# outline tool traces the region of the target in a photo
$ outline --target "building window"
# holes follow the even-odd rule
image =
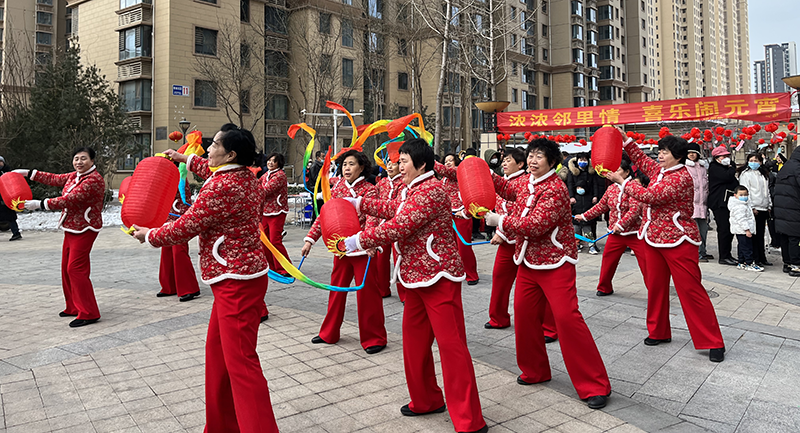
[[[453,107],[453,125],[456,129],[461,127],[461,108],[459,107]]]
[[[404,57],[408,55],[408,44],[406,39],[399,39],[398,44],[398,54]]]
[[[356,111],[355,110],[354,99],[346,99],[342,105],[349,111],[352,112]],[[347,126],[350,124],[349,119],[345,119],[346,124],[343,126]]]
[[[120,97],[126,112],[141,111],[151,111],[151,80],[136,80],[120,83],[119,88]]]
[[[588,10],[587,8],[587,20],[591,22],[596,22],[597,20],[597,10],[593,8],[589,8]]]
[[[408,74],[404,72],[399,72],[398,75],[398,89],[403,90],[408,90]]]
[[[587,66],[593,68],[597,68],[598,64],[598,62],[597,64],[598,58],[596,54],[589,53],[588,58],[588,62]]]
[[[196,1],[204,2],[212,4],[217,4],[217,0],[198,0]]]
[[[542,24],[542,37],[548,37],[548,26],[544,24]]]
[[[352,88],[354,85],[354,69],[353,71],[354,64],[352,59],[342,59],[342,85],[346,87]]]
[[[271,32],[283,34],[287,34],[287,21],[288,15],[285,10],[267,6],[265,9],[265,30]]]
[[[530,84],[536,84],[536,71],[528,69],[525,69],[523,79],[524,82]]]
[[[149,153],[150,145],[150,134],[135,134],[132,138],[134,146],[143,150],[136,153],[126,155],[118,158],[117,165],[118,170],[130,171],[134,170],[137,164]]]
[[[550,98],[545,96],[544,98],[543,96],[543,109],[550,109]]]
[[[550,83],[550,73],[544,73],[542,74],[543,80],[543,85],[549,85]]]
[[[543,0],[541,6],[541,10],[543,13],[547,13],[547,8],[548,4],[547,0]]]
[[[364,0],[369,13],[369,16],[375,18],[382,19],[383,5],[383,0]]]
[[[265,147],[264,154],[278,153],[282,154],[286,154],[289,147],[288,144],[290,140],[286,137],[265,137],[264,143]]]
[[[320,58],[320,73],[324,76],[330,76],[331,72],[332,60],[332,55],[323,54]]]
[[[518,65],[517,62],[512,62],[512,66],[511,70],[512,76],[517,76]]]
[[[574,97],[573,100],[573,106],[576,107],[585,107],[585,98],[581,97]]]
[[[576,48],[572,50],[572,59],[573,63],[578,63],[583,64],[584,62],[584,54],[582,49]]]
[[[598,90],[598,81],[597,77],[591,76],[587,76],[587,88],[590,90]]]
[[[53,1],[51,0],[37,0],[37,3],[40,4],[52,6],[53,5]],[[137,1],[136,3],[138,3]]]
[[[518,93],[517,89],[512,89],[512,103],[517,103],[518,101]]]
[[[451,123],[451,107],[449,106],[446,106],[442,107],[442,126],[445,127],[450,127]]]
[[[614,47],[612,46],[600,46],[600,60],[613,60],[614,58]]]
[[[599,26],[600,40],[608,40],[613,39],[613,26],[609,25]]]
[[[331,14],[329,13],[319,12],[319,20],[318,29],[320,34],[330,34],[331,30]]]
[[[576,0],[572,0],[571,3],[571,12],[574,16],[575,15],[583,16],[583,5],[581,1]]]
[[[365,48],[370,52],[379,54],[383,53],[384,46],[383,41],[383,36],[375,32],[364,32],[364,38]]]
[[[549,53],[548,54],[548,49],[543,49],[542,52],[542,57],[543,61],[548,61]]]
[[[151,47],[152,27],[143,25],[127,29],[119,32],[119,47],[120,51],[119,56],[120,61],[132,58],[144,56],[147,57],[151,56]]]
[[[215,108],[217,105],[216,85],[213,81],[199,80],[195,80],[194,105],[196,107],[204,107]]]
[[[598,37],[598,33],[595,31],[589,31],[587,35],[587,39],[588,43],[593,45],[597,45]]]
[[[240,0],[240,20],[243,22],[250,22],[250,0]]]
[[[48,12],[44,12],[38,11],[37,14],[37,24],[44,25],[52,25],[52,13]],[[0,18],[2,15],[2,10],[0,10]]]
[[[251,66],[251,59],[250,46],[246,43],[240,43],[240,67],[247,69]]]
[[[615,76],[614,73],[615,70],[614,67],[609,65],[610,66],[601,66],[600,69],[600,79],[605,80],[610,79],[614,79]]]
[[[346,5],[351,5],[352,7],[352,0],[342,0],[342,3]]]
[[[249,90],[242,90],[239,95],[240,113],[245,114],[250,114],[250,94]]]
[[[152,4],[152,0],[120,0],[120,9],[125,9],[125,8],[140,4]],[[37,0],[37,3],[41,4],[52,5],[52,0]]]
[[[602,86],[599,90],[600,96],[600,100],[603,101],[608,101],[613,100],[614,93],[613,88],[612,86]]]
[[[613,6],[609,5],[599,6],[599,16],[600,20],[612,20],[613,18]]]
[[[343,19],[341,22],[342,42],[342,46],[347,47],[353,47],[353,26],[351,21]]]
[[[572,38],[574,39],[578,39],[582,40],[583,38],[583,27],[579,25],[572,25],[571,29],[572,31]]]
[[[288,120],[289,116],[289,104],[288,97],[284,95],[275,94],[273,95],[267,95],[268,100],[265,109],[265,118],[275,120]]]
[[[217,32],[218,31],[199,27],[195,27],[195,53],[205,55],[216,56],[217,46]]]
[[[265,51],[265,75],[270,76],[288,78],[289,72],[289,63],[284,53],[277,51]]]
[[[52,34],[50,33],[40,32],[36,32],[36,43],[42,45],[52,45]]]
[[[573,73],[573,86],[576,87],[584,87],[585,85],[585,80],[584,82],[585,76],[581,73]]]

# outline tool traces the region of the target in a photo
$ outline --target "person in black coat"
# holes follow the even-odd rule
[[[723,146],[719,146],[712,151],[712,160],[709,165],[708,174],[709,193],[708,198],[708,207],[713,213],[717,228],[717,232],[719,256],[719,263],[734,266],[738,264],[731,254],[733,237],[730,230],[730,215],[727,205],[727,200],[739,184],[736,175],[736,166],[731,160],[729,151]]]
[[[583,214],[599,201],[603,189],[600,184],[605,182],[594,171],[588,153],[580,153],[576,157],[569,160],[568,164],[567,183],[573,215]],[[584,235],[586,229],[589,230],[591,239],[597,239],[596,233],[597,219],[586,221],[581,221],[573,219],[574,228],[576,233]],[[590,254],[598,254],[595,244],[591,244],[589,251]],[[582,246],[579,242],[579,250]]]
[[[781,235],[781,250],[784,264],[783,271],[794,277],[800,277],[800,151],[795,150],[790,156],[789,160],[785,163],[777,175],[775,186],[775,200],[773,206],[776,231]]]
[[[782,153],[777,153],[775,158],[769,161],[768,168],[770,172],[769,189],[771,199],[774,204],[775,200],[775,184],[779,170],[787,160]],[[781,238],[781,234],[776,231],[775,227],[774,210],[771,210],[767,224],[770,237],[770,247],[777,249],[781,248],[782,243]]]
[[[2,230],[10,229],[12,233],[12,237],[8,241],[14,241],[22,239],[22,237],[17,224],[17,213],[5,205],[1,196],[0,197],[0,223],[4,223],[9,227]],[[10,168],[6,163],[4,158],[0,155],[0,176],[12,170]]]
[[[315,154],[315,159],[311,167],[308,171],[308,180],[307,184],[309,188],[313,191],[318,176],[323,166],[325,153],[321,151],[317,151]],[[321,208],[324,202],[321,198],[311,198],[317,201],[317,207],[321,212]],[[313,211],[311,213],[312,217],[311,219],[312,225],[316,218],[316,215]]]

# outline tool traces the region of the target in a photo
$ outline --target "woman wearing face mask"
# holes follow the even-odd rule
[[[435,172],[442,176],[442,183],[450,198],[451,205],[451,209],[456,228],[461,236],[466,240],[470,240],[472,236],[472,220],[466,211],[459,194],[459,189],[457,181],[457,167],[461,161],[456,154],[450,153],[445,156],[445,164],[435,163]],[[475,255],[471,245],[467,245],[459,241],[458,244],[459,255],[461,256],[466,272],[467,285],[476,285],[479,281],[479,276],[477,272],[477,263]]]
[[[730,229],[730,215],[727,205],[727,200],[739,184],[736,178],[736,168],[730,157],[730,153],[723,144],[712,150],[712,160],[709,165],[708,172],[708,207],[713,213],[717,228],[719,263],[732,266],[737,266],[739,262],[732,257],[732,247],[733,235]]]
[[[357,307],[359,332],[362,348],[369,354],[378,353],[386,347],[387,335],[384,324],[384,313],[381,294],[377,286],[377,273],[373,268],[367,275],[368,280],[363,289],[357,291]],[[341,177],[331,191],[331,198],[357,198],[365,196],[378,196],[374,185],[366,182],[365,175],[371,172],[370,160],[364,153],[354,150],[349,150],[340,156],[336,161],[342,161],[339,170]],[[350,253],[342,257],[334,256],[331,277],[331,285],[343,287],[349,286],[354,278],[357,285],[362,284],[368,260],[367,253],[374,256],[375,250]],[[311,340],[315,344],[336,344],[340,338],[340,329],[343,322],[347,297],[347,293],[331,291],[329,295],[328,310],[318,335]],[[304,240],[302,255],[307,257],[312,247],[321,236],[321,220],[316,219]],[[359,218],[362,229],[366,226],[367,214],[360,213]]]
[[[83,147],[74,151],[72,162],[76,171],[65,174],[54,174],[36,170],[19,169],[14,171],[33,180],[47,185],[63,187],[62,196],[43,200],[30,200],[25,202],[25,209],[30,210],[61,210],[62,214],[58,226],[65,233],[62,251],[62,286],[66,302],[66,309],[59,313],[60,317],[77,317],[68,326],[79,327],[98,322],[100,315],[90,278],[90,253],[94,242],[102,226],[102,211],[105,188],[103,177],[98,173],[94,164],[95,152],[92,148]]]
[[[401,191],[405,188],[399,168],[398,162],[387,161],[386,168],[387,177],[381,177],[376,186],[379,200],[391,201],[398,198]],[[391,257],[392,251],[389,246],[383,246],[383,251],[379,251],[376,256],[376,269],[378,272],[378,288],[383,298],[390,297],[391,293],[390,287],[392,278],[391,271],[393,269]],[[371,215],[367,217],[367,227],[377,227],[387,221]],[[396,284],[397,291],[401,302],[405,302],[405,289],[399,281]],[[395,261],[398,253],[394,251]]]
[[[699,229],[702,242],[699,248],[699,262],[707,262],[714,257],[707,254],[706,243],[708,228],[708,223],[707,219],[708,211],[708,197],[709,193],[707,169],[709,164],[701,157],[701,147],[696,143],[690,143],[686,163],[687,170],[692,177],[694,188],[694,207],[693,218],[697,224]]]
[[[597,203],[601,194],[599,195],[600,183],[604,181],[596,175],[587,153],[581,153],[568,162],[569,170],[567,177],[567,184],[570,196],[570,202],[572,206],[572,214],[575,215],[584,213]],[[597,218],[586,220],[574,220],[573,223],[575,232],[584,236],[587,228],[592,239],[596,239],[596,232]],[[594,255],[598,254],[595,244],[590,244],[589,253]],[[582,245],[579,241],[579,250],[582,249]]]
[[[763,164],[763,159],[761,155],[757,153],[750,153],[747,158],[747,165],[742,167],[738,170],[739,176],[739,184],[747,188],[749,195],[747,203],[755,217],[756,230],[751,239],[755,264],[761,267],[768,266],[772,266],[772,263],[768,262],[765,253],[765,237],[766,223],[770,212],[772,208],[772,201],[769,190],[769,172]]]

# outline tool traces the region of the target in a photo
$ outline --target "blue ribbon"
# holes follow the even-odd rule
[[[268,271],[268,276],[275,281],[282,284],[293,284],[296,280],[295,278],[283,275],[270,269]],[[306,257],[303,256],[299,265],[298,266],[298,271],[301,267]]]
[[[475,242],[471,243],[466,241],[458,231],[456,227],[454,220],[452,223],[453,228],[461,241],[463,244],[469,246],[487,244],[491,242],[492,241],[483,241]]]

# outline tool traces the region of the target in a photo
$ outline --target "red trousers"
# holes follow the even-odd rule
[[[391,253],[390,247],[384,247],[384,251],[377,253],[376,257],[373,260],[377,277],[376,281],[378,290],[382,297],[386,297],[391,296],[390,284],[392,268]]]
[[[287,214],[281,212],[280,214],[271,216],[262,216],[262,225],[269,240],[284,257],[291,261],[287,251],[282,241],[282,233],[284,229],[284,225]],[[264,245],[264,249],[266,254],[270,269],[276,272],[283,272],[284,270],[270,251]]]
[[[578,308],[575,265],[569,263],[565,263],[558,268],[545,270],[535,270],[523,265],[518,270],[514,307],[515,315],[515,332],[518,367],[522,370],[521,380],[531,383],[537,383],[551,379],[551,371],[542,331],[542,324],[547,301],[550,304],[559,335],[559,341],[565,366],[579,397],[583,399],[598,395],[608,395],[611,389],[605,366],[592,336]]]
[[[84,320],[99,319],[100,315],[93,288],[90,278],[91,267],[90,262],[90,254],[93,244],[97,237],[98,233],[91,230],[78,234],[65,232],[62,250],[62,262],[61,266],[62,286],[66,303],[65,314],[77,314],[77,319]]]
[[[466,281],[475,281],[479,279],[477,271],[477,264],[475,255],[471,245],[466,245],[458,239],[458,250],[463,262],[466,273]],[[472,219],[466,219],[454,217],[456,228],[466,242],[470,242],[472,233]]]
[[[702,283],[702,277],[698,262],[698,247],[688,242],[683,242],[677,246],[670,248],[657,248],[645,244],[646,261],[648,269],[645,275],[646,286],[648,290],[647,324],[650,339],[671,339],[671,330],[669,318],[669,284],[671,276],[674,283],[695,348],[699,350],[725,347],[714,308]]]
[[[480,430],[484,424],[472,360],[467,344],[461,295],[461,284],[442,278],[432,286],[407,290],[403,316],[402,328],[404,365],[407,384],[411,401],[408,407],[416,412],[428,412],[444,405],[445,401],[436,379],[433,354],[431,348],[435,338],[438,344],[441,360],[441,366],[448,409],[455,430],[459,432]]]
[[[630,248],[634,252],[640,269],[643,275],[646,275],[645,250],[645,242],[639,239],[635,234],[626,236],[616,234],[612,234],[607,237],[604,247],[600,275],[597,290],[606,293],[613,293],[612,281],[618,266],[620,259],[626,248]]]
[[[175,294],[182,296],[193,293],[199,292],[199,286],[193,265],[189,253],[189,248],[188,243],[161,247],[161,255],[159,273],[159,280],[162,293]]]
[[[365,349],[372,346],[387,345],[387,335],[384,323],[384,314],[382,297],[377,287],[378,272],[375,264],[371,264],[365,287],[357,292],[358,322],[361,345]],[[340,330],[344,317],[347,296],[348,292],[335,292],[331,291],[329,296],[327,313],[322,323],[319,335],[326,343],[332,344],[338,342],[340,338]],[[349,286],[354,277],[356,285],[360,285],[363,279],[368,257],[366,255],[351,257],[334,257],[333,269],[331,276],[331,285],[344,287]]]
[[[261,306],[266,290],[268,277],[266,275],[256,279],[248,280],[227,279],[211,285],[215,297],[208,328],[206,347],[206,382],[205,386],[206,404],[206,433],[250,432],[277,433],[278,429],[272,407],[267,382],[263,374],[256,348]]]
[[[516,277],[518,265],[514,264],[513,257],[515,250],[515,245],[504,242],[498,246],[493,269],[492,280],[492,286],[489,310],[490,324],[495,327],[509,327],[511,324],[511,317],[508,311],[510,295]],[[553,338],[557,338],[556,326],[550,306],[547,303],[543,324],[544,335]]]

